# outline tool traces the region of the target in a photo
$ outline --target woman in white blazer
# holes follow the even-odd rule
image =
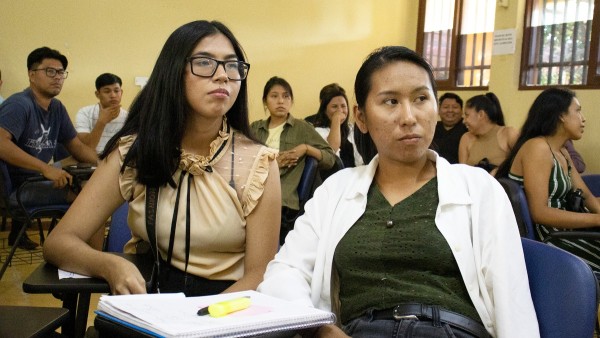
[[[429,149],[434,134],[438,104],[434,78],[429,64],[419,55],[407,48],[394,46],[377,49],[365,60],[357,75],[355,85],[357,127],[371,140],[378,153],[369,165],[340,171],[325,182],[306,205],[304,215],[299,218],[281,250],[269,265],[258,291],[334,312],[339,320],[335,325],[327,325],[309,333],[319,337],[374,337],[378,336],[451,337],[539,337],[538,325],[530,293],[524,258],[516,222],[509,200],[494,178],[481,169],[462,165],[452,165]]]

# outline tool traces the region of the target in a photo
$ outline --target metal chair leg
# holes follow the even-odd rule
[[[0,279],[1,281],[3,275],[7,268],[10,264],[13,256],[25,233],[27,228],[28,223],[25,223],[20,230],[10,252],[6,258],[5,262],[4,262],[0,271]]]
[[[53,217],[49,226],[48,233],[48,234],[54,229],[57,224],[59,220],[58,218],[54,217]]]
[[[41,218],[37,218],[38,229],[40,237],[40,245],[43,245],[44,241],[45,241],[43,225]]]

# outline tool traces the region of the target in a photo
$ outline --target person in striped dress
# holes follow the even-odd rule
[[[535,100],[522,127],[520,136],[506,161],[499,167],[496,177],[508,177],[522,184],[524,188],[532,218],[536,225],[536,234],[539,240],[546,240],[553,231],[588,228],[593,231],[600,226],[600,204],[590,191],[575,168],[565,145],[569,140],[577,140],[582,137],[585,125],[585,118],[581,111],[581,106],[574,92],[565,88],[550,88],[542,92]],[[579,239],[559,239],[551,238],[548,243],[566,250],[584,259],[595,272],[600,272],[600,241]],[[567,194],[574,189],[581,189],[589,213],[576,212],[567,210]]]

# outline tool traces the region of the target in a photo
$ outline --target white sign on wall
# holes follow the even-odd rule
[[[516,35],[515,33],[515,29],[507,29],[505,30],[500,30],[494,31],[493,42],[493,46],[492,55],[497,55],[514,54],[515,50],[515,39]]]

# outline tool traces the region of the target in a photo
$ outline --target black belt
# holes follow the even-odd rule
[[[472,334],[478,337],[491,337],[483,325],[463,315],[437,307],[439,315],[436,315],[433,306],[414,303],[409,304],[401,304],[391,309],[373,311],[373,319],[378,320],[383,320],[424,319],[433,320],[437,318],[439,321],[463,330]]]

